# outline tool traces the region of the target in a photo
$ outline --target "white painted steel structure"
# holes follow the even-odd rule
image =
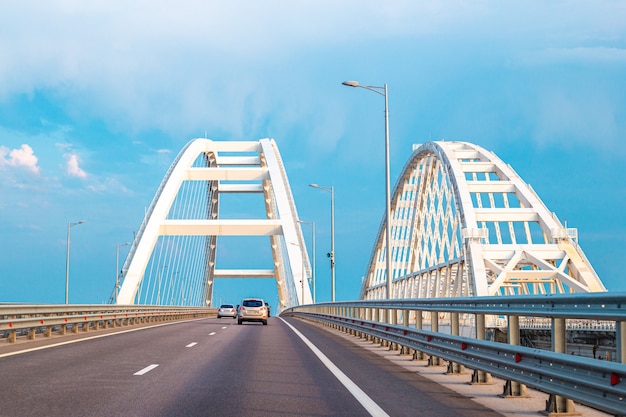
[[[532,295],[577,292],[607,291],[573,237],[573,231],[563,226],[554,213],[550,212],[533,190],[506,164],[493,153],[471,143],[438,141],[415,147],[395,186],[392,199],[391,234],[393,285],[392,298],[439,298],[446,297]],[[386,223],[382,221],[361,288],[361,299],[382,299],[386,297]]]
[[[309,285],[304,285],[310,272],[310,265],[301,228],[285,170],[275,140],[217,142],[206,139],[194,139],[185,146],[170,167],[148,210],[122,269],[123,281],[117,300],[117,304],[155,304],[160,304],[183,305],[211,305],[215,278],[270,278],[276,280],[280,305],[279,310],[290,306],[311,303],[312,299]],[[265,242],[271,250],[271,267],[242,269],[218,269],[218,238],[227,237],[269,237]],[[244,218],[227,218],[229,214],[220,209],[220,197],[227,193],[240,195],[249,194],[261,195],[259,207],[253,208],[264,215],[241,214],[251,207],[240,205],[236,213]]]

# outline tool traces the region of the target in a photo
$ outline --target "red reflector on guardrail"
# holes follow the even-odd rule
[[[610,380],[611,386],[613,386],[619,383],[621,379],[617,374],[613,373],[612,372]]]
[[[521,361],[522,360],[522,356],[518,353],[516,353],[515,356],[515,361],[516,363]]]
[[[40,324],[44,325],[42,324],[44,324],[44,320],[40,320]]]
[[[461,345],[461,349],[464,350],[468,349],[467,348],[467,345],[464,341]]]
[[[407,335],[407,330],[403,330],[403,335]]]
[[[427,336],[427,340],[429,343],[432,339],[432,338],[429,334],[429,336]]]

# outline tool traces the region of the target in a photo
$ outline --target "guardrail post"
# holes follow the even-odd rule
[[[416,310],[415,313],[415,328],[421,330],[423,327],[423,323],[422,310]],[[424,353],[421,351],[415,350],[413,353],[413,360],[424,360]]]
[[[431,331],[435,332],[439,332],[439,313],[436,311],[432,311],[430,312],[431,316]],[[426,366],[440,366],[441,364],[441,358],[436,356],[430,356],[428,360],[428,365]]]
[[[373,309],[368,307],[365,307],[364,311],[365,315],[364,319],[367,321],[371,321],[373,316]],[[370,341],[372,340],[370,336],[366,333],[364,335],[364,339],[368,341]]]
[[[551,323],[551,330],[552,338],[551,342],[553,351],[557,353],[566,353],[567,346],[566,335],[566,320],[563,318],[552,318]],[[562,396],[553,394],[549,394],[549,398],[546,402],[546,407],[545,412],[552,414],[555,413],[566,413],[570,415],[575,412],[574,403],[572,400]]]
[[[347,310],[348,313],[350,318],[353,319],[355,318],[355,311],[356,307],[348,307]],[[350,329],[350,331],[349,331],[351,335],[357,335],[357,331],[355,330]]]
[[[460,331],[459,328],[460,327],[459,320],[459,312],[450,312],[451,336],[459,336]],[[450,361],[449,360],[446,374],[460,374],[464,373],[465,367],[461,364]]]
[[[8,336],[7,338],[9,343],[16,343],[17,341],[17,333],[15,329],[12,329],[8,331]]]
[[[486,340],[486,331],[485,314],[476,314],[475,317],[476,339],[481,340]],[[492,377],[490,373],[483,371],[475,369],[472,376],[471,384],[492,384]]]
[[[409,324],[410,310],[406,309],[407,310],[403,310],[403,326],[405,327],[409,327]],[[402,345],[400,350],[400,354],[410,354],[410,348],[406,346]]]
[[[392,313],[395,314],[395,310],[389,309],[384,309],[382,310],[383,314],[383,323],[387,324],[391,324],[393,322]],[[384,338],[380,338],[379,342],[381,347],[389,347],[393,344],[392,343]]]
[[[616,361],[619,363],[626,363],[626,322],[616,322]]]
[[[390,309],[390,317],[389,324],[396,325],[398,322],[398,310],[396,309]],[[398,350],[398,344],[394,342],[391,342],[387,341],[388,346],[390,351],[394,350]]]
[[[507,336],[509,344],[519,346],[520,344],[520,337],[519,316],[508,316],[507,319],[508,327]],[[505,384],[502,396],[505,397],[526,397],[527,393],[526,386],[523,384],[516,381],[507,380]]]
[[[382,314],[381,313],[381,309],[377,308],[375,308],[374,311],[374,320],[376,323],[380,323]],[[375,343],[379,343],[379,339],[377,336],[373,336],[372,338],[372,342]]]

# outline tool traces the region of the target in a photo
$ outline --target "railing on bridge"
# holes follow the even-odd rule
[[[474,370],[472,383],[488,383],[492,374],[507,380],[503,396],[523,396],[527,385],[550,394],[546,407],[547,412],[574,412],[573,400],[600,410],[624,416],[626,409],[626,294],[591,293],[589,294],[503,297],[480,297],[449,299],[419,299],[375,300],[328,303],[295,307],[280,313],[321,322],[361,337],[412,353],[415,359],[423,359],[424,355],[429,356],[429,365],[439,365],[441,360],[448,361],[448,373],[459,373],[464,366]],[[582,321],[612,322],[616,333],[616,363],[568,354],[566,339],[567,321]],[[552,351],[520,346],[520,320],[551,320]],[[485,340],[488,319],[504,317],[507,323],[508,343],[499,343]],[[470,315],[474,324],[474,337],[460,336],[461,315]],[[450,320],[445,332],[440,325],[441,317]]]
[[[37,334],[41,333],[46,337],[50,337],[55,333],[63,336],[69,331],[74,334],[80,331],[87,331],[110,327],[126,326],[151,322],[179,320],[204,317],[216,316],[216,308],[148,306],[136,305],[127,306],[105,305],[8,305],[0,305],[0,336],[7,339],[11,343],[15,343],[18,337],[23,335],[31,340],[35,339]]]

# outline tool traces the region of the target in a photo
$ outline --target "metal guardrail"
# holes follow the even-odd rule
[[[573,399],[578,402],[615,415],[626,415],[626,294],[593,293],[585,294],[508,297],[490,297],[447,299],[432,299],[374,300],[328,303],[294,307],[280,313],[317,321],[371,340],[414,350],[414,358],[426,353],[436,365],[439,359],[449,362],[448,373],[455,373],[460,364],[474,370],[473,382],[479,383],[490,379],[492,374],[506,380],[504,396],[523,395],[526,385],[548,393],[550,397],[546,404],[546,412],[573,412]],[[566,340],[567,320],[582,320],[612,321],[616,334],[617,363],[568,354]],[[552,351],[520,346],[520,321],[533,317],[549,318],[551,322]],[[506,318],[508,343],[485,341],[485,316],[491,315]],[[474,320],[476,338],[459,336],[459,318],[460,314],[470,314]],[[440,317],[446,317],[451,325],[445,326],[449,333],[439,332]],[[430,325],[424,327],[423,312],[430,317]]]
[[[14,344],[19,336],[24,336],[33,341],[38,333],[42,333],[47,337],[51,337],[54,332],[63,336],[70,330],[74,333],[81,331],[98,330],[103,328],[123,326],[160,321],[165,321],[214,316],[217,310],[213,308],[151,306],[129,305],[125,306],[111,305],[32,305],[0,304],[0,334],[9,342]]]

